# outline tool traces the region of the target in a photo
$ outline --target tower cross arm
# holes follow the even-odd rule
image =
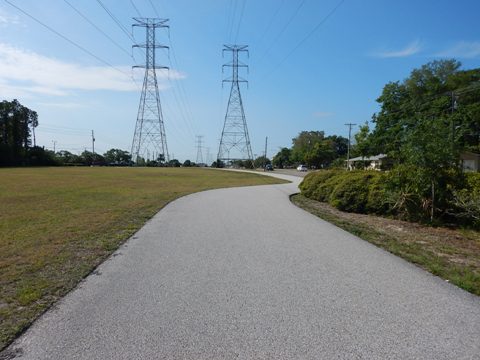
[[[133,19],[137,22],[136,24],[132,24],[132,27],[138,26],[141,27],[151,26],[155,27],[159,27],[170,28],[168,27],[170,26],[165,24],[170,20],[168,19],[144,18],[134,17]]]
[[[160,66],[154,65],[156,66],[150,66],[147,68],[152,69],[159,69],[168,70],[171,68],[164,66]],[[145,65],[135,65],[131,67],[134,68],[145,68],[146,70],[147,66]]]
[[[158,48],[169,49],[169,46],[167,46],[159,44],[136,44],[132,45],[132,48]]]

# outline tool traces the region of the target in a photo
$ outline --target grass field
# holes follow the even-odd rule
[[[186,194],[214,188],[279,183],[284,181],[261,175],[193,168],[19,168],[0,170],[0,350],[57,300],[70,290],[167,203]]]
[[[353,234],[413,263],[438,276],[476,295],[480,295],[480,232],[466,229],[451,229],[439,227],[436,228],[419,224],[369,215],[341,212],[328,204],[309,199],[299,194],[292,197],[292,201],[297,205],[317,216]]]

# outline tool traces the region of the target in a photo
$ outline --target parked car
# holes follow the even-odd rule
[[[268,164],[266,165],[264,170],[267,171],[272,171],[274,170],[272,164]]]
[[[308,169],[306,165],[299,165],[297,168],[298,171],[301,171],[306,172]]]

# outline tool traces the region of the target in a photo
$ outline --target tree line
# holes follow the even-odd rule
[[[372,116],[371,122],[366,122],[359,127],[352,140],[351,153],[352,157],[359,156],[366,157],[385,153],[396,164],[410,165],[436,171],[436,169],[457,168],[459,164],[460,153],[467,151],[480,153],[480,69],[461,70],[461,63],[453,59],[430,62],[412,71],[409,77],[402,81],[394,81],[386,84],[377,100],[380,106],[380,111]],[[317,169],[345,166],[348,140],[340,135],[325,136],[324,131],[302,131],[292,140],[292,148],[283,148],[272,158],[275,167],[290,167],[301,163]]]
[[[35,145],[35,129],[39,126],[38,114],[34,111],[22,105],[16,99],[10,102],[5,100],[0,103],[0,167],[11,166],[90,166],[94,165],[103,166],[133,166],[131,154],[127,151],[115,148],[109,150],[102,154],[96,153],[86,150],[79,154],[74,154],[66,150],[54,151]],[[183,167],[197,166],[194,162],[187,160],[181,163],[176,159],[172,159],[167,162],[163,156],[157,157],[159,158],[150,160],[138,157],[136,165],[141,166],[155,166]]]

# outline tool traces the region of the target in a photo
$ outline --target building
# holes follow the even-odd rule
[[[379,171],[384,169],[390,165],[387,155],[383,154],[367,157],[357,157],[347,160],[347,169],[350,170],[358,169],[375,170]]]
[[[470,152],[465,152],[460,155],[460,159],[462,164],[462,167],[464,171],[473,172],[479,172],[480,170],[480,154],[478,154]]]

